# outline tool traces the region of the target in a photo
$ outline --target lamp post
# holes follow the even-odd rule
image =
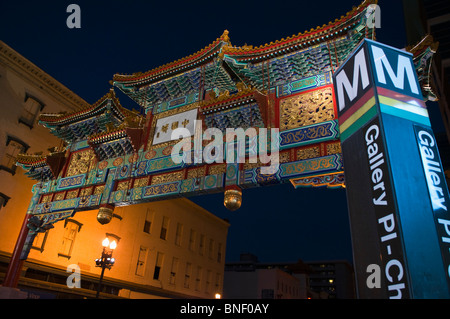
[[[113,251],[116,247],[117,245],[115,241],[109,242],[108,238],[105,238],[102,242],[103,249],[101,258],[99,258],[95,260],[96,264],[96,267],[100,267],[102,268],[98,286],[96,296],[96,298],[99,298],[99,296],[103,279],[105,268],[111,269],[111,268],[114,264],[115,260],[112,256]]]

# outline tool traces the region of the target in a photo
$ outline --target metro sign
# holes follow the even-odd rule
[[[356,48],[352,56],[344,66],[335,73],[334,80],[336,90],[338,111],[339,115],[343,113],[368,91],[375,86],[385,88],[406,95],[414,97],[418,99],[422,99],[422,95],[418,85],[418,81],[414,66],[412,62],[412,54],[365,39],[364,41],[367,45],[361,45]],[[370,70],[374,70],[374,77]]]
[[[450,298],[450,197],[437,146],[410,53],[369,40],[364,39],[334,74],[333,79],[337,102],[339,129],[345,173],[346,186],[358,295],[362,298]],[[374,265],[383,269],[378,288],[367,285],[367,270]]]

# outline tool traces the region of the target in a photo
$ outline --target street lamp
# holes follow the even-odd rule
[[[113,251],[117,246],[117,244],[114,240],[110,243],[108,238],[105,238],[102,242],[103,249],[101,258],[99,258],[95,260],[96,264],[96,267],[100,267],[102,268],[98,286],[96,296],[96,298],[99,298],[99,296],[103,279],[105,268],[111,269],[111,268],[114,264],[115,260],[112,256]]]

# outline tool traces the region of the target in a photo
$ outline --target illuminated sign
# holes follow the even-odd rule
[[[436,225],[440,243],[441,253],[446,267],[447,279],[450,280],[450,214],[448,213],[449,203],[450,203],[448,189],[443,168],[440,160],[438,148],[433,132],[430,128],[423,127],[415,124],[414,127],[425,176]]]
[[[337,102],[339,113],[341,113],[349,107],[354,101],[359,99],[368,89],[370,84],[367,58],[366,47],[362,46],[359,52],[354,55],[340,71],[335,74],[335,85],[337,92]],[[352,81],[351,83],[347,74],[352,74]]]
[[[435,139],[431,129],[411,54],[370,40],[364,39],[333,75],[338,113],[339,128],[343,160],[358,293],[360,298],[448,298],[450,283],[450,199]],[[379,284],[368,285],[368,272],[374,264],[381,270]]]
[[[364,45],[360,45],[348,60],[335,74],[334,79],[337,97],[337,103],[339,116],[346,111],[368,91],[373,86],[385,88],[394,91],[416,98],[421,99],[422,97],[418,84],[417,77],[410,53],[386,46],[366,39]]]
[[[369,205],[373,205],[377,224],[379,244],[381,259],[385,269],[386,286],[389,298],[395,299],[408,298],[409,294],[406,273],[405,262],[402,250],[402,243],[399,226],[389,173],[389,170],[380,126],[378,118],[376,118],[368,124],[368,128],[364,130],[364,139],[366,146],[366,164],[369,169],[370,184],[372,200]]]

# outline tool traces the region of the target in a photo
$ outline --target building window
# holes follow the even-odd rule
[[[7,136],[5,153],[3,157],[1,162],[0,169],[6,170],[13,175],[15,175],[17,158],[18,154],[24,153],[28,150],[29,146],[21,140],[11,136]]]
[[[153,277],[154,280],[159,280],[164,258],[164,254],[159,252],[158,251],[157,255],[155,267]]]
[[[144,224],[144,229],[142,230],[146,233],[150,234],[151,230],[151,227],[153,219],[154,213],[148,209],[147,208],[146,216]]]
[[[184,283],[184,288],[189,288],[190,286],[190,281],[192,268],[192,264],[188,262],[186,264],[185,274]]]
[[[43,108],[44,104],[36,98],[26,94],[25,99],[24,107],[21,114],[19,118],[19,123],[25,124],[26,125],[31,129],[32,129],[39,113]]]
[[[169,279],[169,284],[174,285],[175,285],[176,279],[176,274],[178,269],[179,259],[175,257],[173,257],[172,262],[171,271]]]
[[[189,245],[189,250],[194,251],[195,249],[195,245],[196,231],[192,229],[190,230]]]
[[[145,268],[147,257],[148,249],[145,247],[140,246],[138,257],[135,274],[139,276],[144,276],[145,272]]]
[[[211,239],[209,241],[209,248],[208,255],[210,259],[213,259],[214,245],[214,241],[215,240]]]
[[[177,246],[181,246],[181,242],[183,230],[183,225],[181,223],[177,223],[176,234],[175,243]]]
[[[261,292],[261,299],[274,299],[274,290],[272,289],[262,289]]]
[[[203,234],[200,235],[199,250],[199,254],[203,256],[204,255],[205,245],[205,235]]]
[[[201,289],[201,283],[202,271],[202,267],[200,266],[197,267],[196,281],[196,285],[195,289],[198,291],[202,290]]]
[[[220,273],[216,273],[215,289],[215,292],[218,292],[222,290],[220,288],[221,284],[221,275]]]
[[[222,244],[220,243],[218,243],[217,261],[218,262],[220,263],[222,260]]]
[[[72,252],[76,236],[76,234],[80,231],[82,224],[74,220],[70,219],[66,219],[65,222],[65,226],[63,238],[58,256],[63,257],[70,259]]]
[[[169,218],[165,217],[163,217],[163,220],[160,234],[160,238],[164,240],[166,240],[167,236],[168,229],[169,225]]]
[[[5,195],[5,194],[0,192],[0,210],[1,208],[1,207],[5,207],[7,203],[10,198],[9,196]]]
[[[44,232],[38,232],[35,237],[31,248],[34,249],[39,250],[42,254],[46,242],[49,230],[48,230]]]
[[[205,293],[206,292],[208,293],[211,292],[211,286],[212,274],[211,270],[207,270],[206,285]]]

